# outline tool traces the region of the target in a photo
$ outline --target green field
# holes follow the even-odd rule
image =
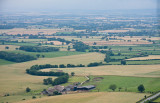
[[[18,50],[14,51],[10,51],[8,52],[20,53],[34,56],[35,58],[37,54],[44,55],[45,55],[45,58],[51,58],[65,56],[76,55],[80,54],[84,54],[87,52],[83,52],[69,51],[65,51],[51,52],[29,52]],[[40,55],[40,57],[41,57],[41,56]]]
[[[155,102],[160,103],[160,97],[158,98],[157,99],[152,102]]]
[[[5,45],[11,45],[24,46],[35,46],[39,44],[37,43],[5,43]],[[2,44],[1,42],[0,44]]]
[[[137,87],[141,84],[143,84],[145,88],[145,92],[150,92],[148,91],[155,92],[159,90],[160,90],[160,78],[150,78],[140,77],[136,77],[120,76],[90,76],[91,79],[89,83],[84,84],[84,85],[88,85],[93,84],[91,85],[96,85],[96,89],[92,91],[97,91],[98,88],[101,91],[99,92],[106,91],[111,91],[111,90],[107,88],[112,84],[116,84],[117,86],[117,87],[116,91],[120,91],[117,89],[120,87],[122,88],[121,91],[134,92],[138,92]],[[95,79],[98,77],[102,77],[104,79]],[[126,89],[128,90],[125,90]]]
[[[13,63],[15,62],[11,62],[6,60],[0,59],[0,65],[14,64]]]

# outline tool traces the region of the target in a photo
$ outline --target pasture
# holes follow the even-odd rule
[[[155,92],[160,90],[160,85],[159,87],[160,83],[160,78],[152,78],[142,77],[138,77],[122,76],[90,76],[91,80],[85,84],[83,85],[96,85],[96,89],[92,91],[97,91],[99,89],[100,92],[107,91],[113,91],[110,89],[108,89],[110,85],[114,84],[118,87],[117,88],[115,91],[119,92],[119,87],[121,87],[120,93],[121,92],[138,92],[137,87],[141,84],[143,84],[145,88],[145,92]]]
[[[6,60],[0,59],[0,65],[14,64],[13,63],[15,62],[11,62]]]
[[[41,55],[40,58],[43,54],[45,57],[46,58],[51,58],[65,56],[76,55],[83,54],[87,54],[85,52],[81,52],[71,51],[64,51],[50,52],[28,52],[20,50],[15,50],[17,51],[11,51],[9,52],[18,53],[25,54],[34,56],[35,58],[37,54],[40,54]]]

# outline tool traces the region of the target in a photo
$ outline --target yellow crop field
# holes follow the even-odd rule
[[[19,103],[134,103],[145,96],[146,95],[148,94],[138,93],[133,93],[117,92],[95,92],[91,93],[87,93],[71,94],[59,96],[56,96],[40,98],[31,100],[18,102]]]

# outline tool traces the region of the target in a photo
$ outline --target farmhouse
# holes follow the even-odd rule
[[[56,92],[62,93],[64,89],[64,86],[58,85],[57,85],[56,86],[48,88],[47,90],[41,91],[43,92],[40,94],[46,95],[53,95],[53,92],[58,91]]]

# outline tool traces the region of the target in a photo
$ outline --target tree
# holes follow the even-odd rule
[[[68,46],[67,50],[70,51],[70,46]]]
[[[141,85],[139,85],[137,89],[139,90],[137,91],[143,92],[145,89],[142,83]]]
[[[126,65],[126,61],[124,60],[122,60],[121,63],[121,65]]]
[[[54,43],[52,42],[49,43],[52,45],[54,45]]]
[[[8,45],[7,47],[6,45],[5,49],[9,49]]]
[[[120,92],[122,88],[121,87],[117,88],[119,89]]]
[[[36,97],[37,96],[32,96],[32,99],[35,99]]]
[[[129,49],[131,52],[132,48],[133,47],[129,47],[128,51]]]
[[[73,72],[71,72],[71,76],[74,76],[76,74]]]
[[[108,54],[106,54],[104,61],[108,63],[111,61],[110,55]]]
[[[112,89],[114,92],[117,87],[115,84],[114,84],[113,84],[109,86],[109,89]]]
[[[97,45],[96,41],[95,43],[94,41],[93,45]]]
[[[42,58],[46,57],[44,56],[46,55],[42,55]]]
[[[26,92],[30,92],[31,90],[28,86],[26,89]]]
[[[40,54],[36,54],[37,58],[41,57],[40,56]]]
[[[122,53],[118,53],[118,56],[122,55],[120,54]]]

